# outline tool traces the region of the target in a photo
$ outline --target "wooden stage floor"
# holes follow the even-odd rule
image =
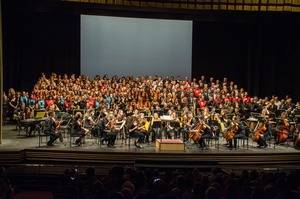
[[[226,168],[279,168],[286,169],[291,168],[295,169],[300,168],[300,150],[295,149],[291,143],[277,146],[275,148],[271,145],[264,149],[257,148],[255,143],[249,140],[249,147],[240,147],[237,149],[229,150],[225,145],[225,141],[222,140],[219,145],[219,149],[213,146],[206,150],[199,149],[195,144],[189,143],[185,144],[185,151],[180,152],[164,151],[156,151],[154,143],[150,144],[143,144],[143,149],[137,149],[132,143],[130,147],[128,145],[121,142],[121,140],[117,140],[115,148],[109,148],[105,145],[99,146],[94,139],[86,139],[86,143],[82,146],[78,147],[74,146],[70,147],[68,139],[65,139],[65,144],[58,142],[52,147],[47,147],[46,143],[42,143],[41,147],[38,147],[38,137],[32,137],[18,136],[18,133],[13,125],[4,125],[3,143],[0,147],[0,165],[57,165],[70,165],[85,166],[90,165],[110,168],[112,166],[118,165],[136,167],[159,167],[194,168],[198,167],[207,168],[219,167]]]

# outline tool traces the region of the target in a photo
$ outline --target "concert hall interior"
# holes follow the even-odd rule
[[[300,2],[296,0],[223,0],[158,0],[0,0],[0,48],[1,102],[0,149],[0,199],[20,198],[131,199],[166,198],[183,199],[206,198],[242,198],[247,199],[266,198],[300,198],[300,77]]]

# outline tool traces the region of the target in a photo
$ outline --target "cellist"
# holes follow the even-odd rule
[[[201,127],[201,136],[198,142],[199,143],[199,147],[203,149],[203,148],[207,148],[206,147],[205,139],[207,139],[211,138],[212,134],[212,132],[211,128],[205,121],[200,119]]]
[[[290,126],[287,118],[287,115],[284,111],[281,115],[281,120],[280,124],[281,123],[278,131],[277,132],[276,140],[276,144],[284,143],[287,139],[288,138],[289,126]]]
[[[233,140],[238,129],[238,126],[236,122],[235,123],[236,118],[237,117],[233,116],[228,128],[226,132],[225,134],[224,132],[224,138],[225,138],[230,149],[233,147],[232,140]]]
[[[260,147],[265,147],[263,148],[267,147],[267,145],[264,134],[266,133],[268,129],[267,126],[267,120],[263,121],[260,125],[254,132],[252,138],[254,142],[257,142],[259,148]]]

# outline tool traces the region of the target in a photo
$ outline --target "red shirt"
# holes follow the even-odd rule
[[[53,105],[54,104],[54,100],[50,99],[46,100],[45,101],[46,107],[49,107]]]
[[[225,104],[227,102],[231,102],[231,98],[227,97],[225,98],[224,99]]]
[[[250,101],[250,97],[248,96],[246,96],[242,98],[242,102],[245,103],[249,103]]]
[[[215,103],[217,104],[221,104],[222,103],[222,99],[218,97],[217,96],[214,100]]]
[[[95,102],[95,100],[91,98],[89,100],[88,98],[86,105],[87,109],[92,108],[94,108]]]
[[[201,90],[199,88],[195,88],[197,89],[194,89],[194,96],[198,98],[201,94]]]
[[[237,97],[232,97],[232,100],[230,101],[235,102],[240,102],[241,100],[241,98]]]
[[[206,107],[206,101],[202,100],[198,100],[198,102],[200,109],[204,109],[202,108]]]
[[[70,100],[65,100],[64,103],[64,108],[67,110],[71,109],[72,103]]]

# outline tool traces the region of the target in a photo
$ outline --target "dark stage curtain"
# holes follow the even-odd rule
[[[55,72],[62,74],[66,73],[70,73],[80,74],[80,16],[70,14],[45,11],[41,10],[35,11],[36,7],[32,8],[30,4],[26,3],[22,6],[22,1],[4,1],[3,6],[3,28],[4,50],[4,86],[5,90],[11,87],[21,90],[30,90],[42,72],[48,73]]]
[[[281,96],[289,95],[295,98],[300,99],[300,71],[300,28],[300,15],[296,13],[238,13],[224,14],[216,12],[208,15],[202,13],[188,16],[189,20],[195,18],[193,22],[193,52],[192,77],[203,75],[219,78],[227,77],[246,89],[251,95],[266,96],[277,95]],[[46,1],[34,0],[21,1],[13,0],[4,0],[2,8],[3,12],[4,68],[4,88],[14,87],[18,90],[22,89],[30,90],[42,72],[51,73],[51,72],[80,74],[80,14],[96,11],[85,7],[82,11],[78,5],[69,7],[59,1],[50,0]],[[130,11],[133,16],[148,16],[146,12]],[[106,11],[108,15],[119,15],[123,12]],[[99,15],[102,9],[98,9]]]
[[[266,96],[278,95],[282,97],[289,95],[299,100],[300,94],[300,80],[299,76],[300,52],[300,28],[300,19],[299,14],[274,15],[270,14],[266,15],[245,18],[242,14],[239,20],[225,21],[213,21],[209,22],[201,21],[194,21],[193,38],[193,66],[192,71],[193,77],[198,77],[203,74],[207,76],[214,76],[220,78],[225,76],[236,82],[250,92],[251,95]]]

